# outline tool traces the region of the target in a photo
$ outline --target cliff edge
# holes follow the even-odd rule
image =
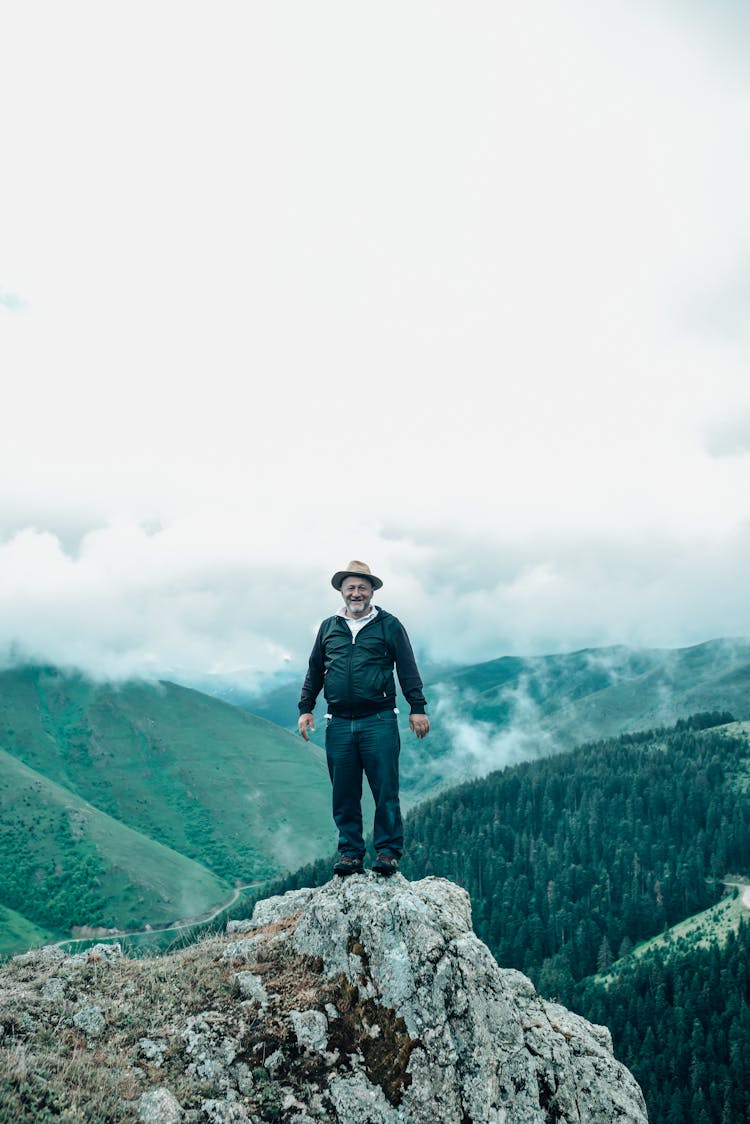
[[[609,1032],[538,996],[530,981],[518,971],[501,969],[472,930],[468,894],[449,881],[433,877],[410,883],[401,874],[385,880],[367,873],[258,902],[251,920],[231,923],[227,932],[165,957],[135,962],[119,955],[117,946],[100,946],[76,957],[48,947],[13,959],[0,972],[0,1119],[28,1120],[66,1108],[66,1119],[155,1122],[336,1121],[346,1124],[458,1124],[646,1124],[647,1114],[641,1091],[629,1071],[614,1059]]]

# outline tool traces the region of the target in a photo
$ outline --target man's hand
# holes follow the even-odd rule
[[[410,728],[416,735],[418,739],[422,739],[429,733],[430,725],[426,714],[411,713],[409,717],[409,722]]]
[[[309,731],[315,732],[314,717],[312,713],[305,713],[300,715],[298,723],[299,732],[305,741],[309,741]]]

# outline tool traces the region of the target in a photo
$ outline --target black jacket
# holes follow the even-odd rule
[[[344,617],[337,615],[327,618],[321,625],[314,644],[299,704],[300,713],[312,713],[322,686],[330,714],[351,718],[362,717],[396,707],[396,689],[393,671],[395,666],[401,688],[412,713],[425,713],[426,704],[421,680],[407,633],[398,618],[379,608],[375,618],[362,627],[354,637]]]

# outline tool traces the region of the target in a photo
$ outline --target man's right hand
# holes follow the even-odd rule
[[[298,722],[299,731],[304,740],[309,741],[309,731],[315,732],[314,717],[312,713],[305,713],[300,715]]]

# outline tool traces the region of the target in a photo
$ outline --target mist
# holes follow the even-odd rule
[[[435,724],[447,738],[450,746],[450,754],[433,767],[434,773],[439,774],[445,787],[449,787],[525,761],[550,755],[559,748],[554,735],[543,727],[543,715],[528,691],[528,681],[523,678],[518,684],[498,692],[497,703],[510,707],[508,717],[498,729],[498,724],[465,717],[476,696],[442,684],[435,692],[430,711]]]
[[[92,529],[81,537],[75,550],[65,548],[60,536],[30,527],[0,542],[0,659],[5,667],[28,662],[81,670],[98,679],[227,677],[259,692],[275,678],[302,675],[319,621],[337,609],[341,598],[330,586],[330,575],[349,560],[344,550],[329,563],[256,560],[253,541],[238,542],[236,526],[208,542],[191,539],[178,524],[152,531],[131,522]],[[508,655],[539,655],[621,643],[637,647],[679,647],[722,636],[750,636],[750,600],[746,595],[746,576],[750,569],[750,533],[696,540],[661,537],[634,545],[600,537],[582,545],[568,538],[502,542],[490,534],[484,539],[424,529],[409,538],[373,537],[367,556],[386,583],[375,600],[403,620],[418,656],[426,662],[466,664]],[[515,739],[489,749],[486,739],[480,746],[465,745],[466,757],[515,753]]]

